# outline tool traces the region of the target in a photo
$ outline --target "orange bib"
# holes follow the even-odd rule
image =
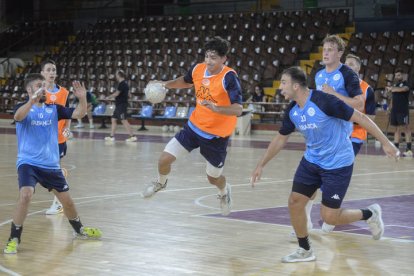
[[[48,91],[46,93],[46,103],[49,104],[56,104],[60,105],[65,106],[68,98],[69,93],[67,89],[63,87],[59,86],[58,85],[59,89],[56,93],[52,93]],[[58,123],[58,142],[59,144],[63,143],[67,140],[65,136],[63,135],[63,131],[66,124],[66,120],[59,120]]]
[[[357,138],[363,141],[367,139],[367,131],[359,125],[354,125],[353,131],[351,135],[352,138]],[[362,80],[360,80],[360,85],[363,95],[362,93],[364,100],[364,105],[365,107],[365,103],[367,96],[367,92],[369,85],[368,83]],[[364,107],[364,114],[366,112]]]

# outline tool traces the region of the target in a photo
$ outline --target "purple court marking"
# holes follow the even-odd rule
[[[266,149],[271,141],[261,141],[239,140],[234,140],[230,139],[229,147],[257,148]],[[86,139],[103,140],[110,133],[94,132],[84,132],[74,130],[76,131],[72,131],[74,138]],[[174,136],[148,135],[136,135],[138,139],[138,142],[144,142],[161,143],[166,144]],[[384,155],[382,149],[374,146],[375,145],[368,145],[365,152],[365,144],[359,154],[366,155]],[[305,144],[298,142],[288,142],[284,149],[288,150],[305,151]],[[15,134],[15,128],[0,127],[0,134]],[[116,134],[115,137],[116,141],[123,141],[128,138],[129,138],[129,134]]]
[[[379,198],[347,201],[343,203],[342,207],[356,209],[365,208],[374,203],[380,204],[382,211],[382,215],[385,227],[384,237],[403,239],[414,241],[414,194]],[[287,207],[278,207],[274,208],[270,208],[241,211],[235,211],[225,218],[220,214],[211,214],[207,216],[250,221],[273,224],[286,225],[290,225],[290,219]],[[371,235],[367,224],[363,221],[359,221],[354,223],[335,227],[334,231],[340,231],[367,235]],[[322,223],[319,212],[320,208],[320,204],[314,204],[311,215],[314,228],[321,228]]]

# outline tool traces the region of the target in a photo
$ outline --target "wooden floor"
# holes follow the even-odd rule
[[[298,244],[289,241],[288,213],[286,207],[293,174],[303,152],[294,148],[302,146],[299,138],[289,145],[291,149],[282,151],[277,159],[268,165],[261,183],[253,190],[248,183],[250,175],[271,136],[257,136],[233,139],[224,172],[233,188],[234,211],[229,218],[220,217],[215,189],[209,186],[205,177],[205,162],[196,151],[184,159],[176,162],[166,190],[149,199],[140,198],[140,190],[155,177],[157,159],[170,135],[154,131],[139,137],[138,143],[126,143],[122,140],[112,143],[102,141],[103,133],[99,130],[85,130],[68,143],[68,154],[63,163],[69,171],[68,182],[84,225],[100,227],[104,234],[102,241],[81,241],[72,239],[72,230],[64,215],[46,216],[43,211],[50,206],[52,195],[38,185],[24,228],[18,255],[0,255],[0,274],[19,275],[410,275],[414,275],[414,159],[406,159],[396,163],[379,154],[363,154],[370,149],[364,147],[356,162],[353,179],[346,199],[347,203],[365,207],[373,201],[383,205],[386,228],[385,237],[379,241],[372,240],[362,222],[325,235],[321,233],[317,205],[312,214],[315,229],[310,236],[318,260],[312,263],[282,264],[280,258],[296,249]],[[0,241],[5,245],[10,229],[10,221],[18,193],[15,165],[16,141],[8,122],[2,122],[0,130]]]

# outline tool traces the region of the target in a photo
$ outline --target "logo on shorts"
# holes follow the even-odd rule
[[[64,185],[63,189],[68,189],[68,185]]]
[[[340,200],[340,198],[338,194],[334,194],[331,198],[336,200]]]
[[[220,162],[219,166],[218,164],[218,168],[224,167],[222,166],[224,165],[223,162]]]

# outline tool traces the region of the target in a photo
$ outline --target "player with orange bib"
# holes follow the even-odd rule
[[[143,192],[143,196],[147,198],[152,196],[157,192],[166,188],[168,175],[171,170],[171,165],[176,159],[184,156],[196,148],[200,148],[200,153],[207,160],[206,172],[209,183],[216,186],[219,190],[218,198],[223,215],[228,215],[231,210],[232,199],[231,194],[231,188],[222,174],[227,152],[228,141],[236,126],[238,116],[242,114],[242,93],[239,79],[235,71],[225,65],[230,46],[229,42],[220,37],[214,37],[206,43],[204,48],[205,54],[205,59],[203,63],[199,63],[192,66],[186,75],[173,80],[162,82],[165,87],[173,89],[190,88],[194,86],[197,100],[196,106],[184,128],[172,138],[165,148],[158,161],[158,177],[156,181],[147,186]]]
[[[57,76],[57,71],[55,62],[51,60],[46,60],[41,63],[41,75],[45,78],[46,86],[46,104],[58,104],[67,107],[69,107],[68,101],[69,91],[65,88],[54,83]],[[60,159],[61,159],[66,155],[67,149],[67,143],[66,145],[67,138],[70,134],[70,120],[58,120],[58,139]],[[56,195],[52,204],[48,210],[46,210],[46,215],[54,215],[63,212],[62,204],[58,200]],[[66,178],[67,175],[67,170],[62,167],[62,172]]]

